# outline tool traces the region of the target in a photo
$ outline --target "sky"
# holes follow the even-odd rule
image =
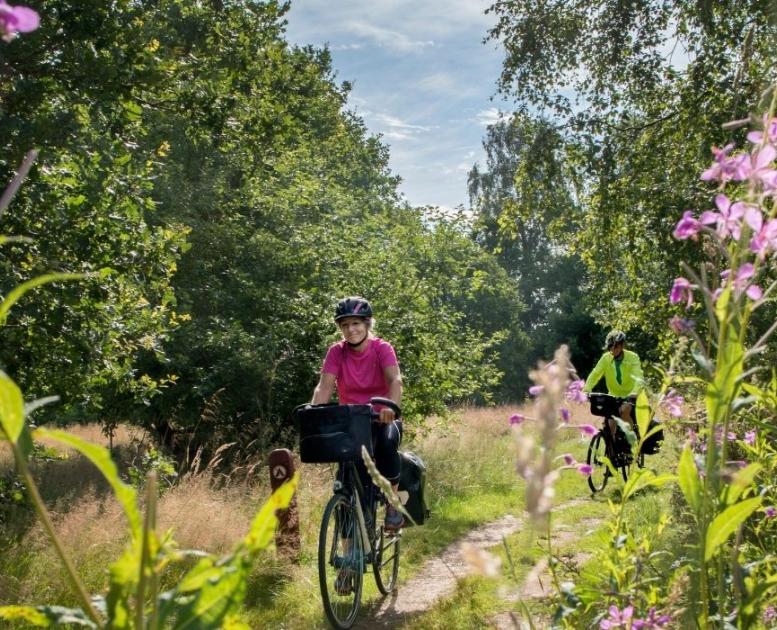
[[[390,170],[403,179],[399,190],[410,204],[454,208],[459,205],[468,206],[467,174],[475,163],[484,164],[482,144],[487,125],[496,121],[500,112],[510,107],[495,94],[504,53],[496,42],[482,43],[496,18],[483,12],[492,2],[479,0],[293,0],[287,18],[287,41],[299,45],[330,46],[337,82],[350,81],[352,89],[348,107],[362,118],[372,134],[381,134],[383,143],[390,146]]]

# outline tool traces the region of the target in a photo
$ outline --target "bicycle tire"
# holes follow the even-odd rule
[[[605,463],[602,459],[602,456],[609,456],[607,440],[601,430],[593,436],[589,444],[587,455],[587,464],[591,466],[591,473],[588,477],[587,481],[592,493],[600,492],[605,488],[609,475],[609,471]]]
[[[376,528],[375,545],[375,556],[373,562],[373,570],[376,583],[380,592],[384,595],[388,595],[396,588],[400,555],[400,534],[396,532],[387,532],[382,524]]]
[[[318,559],[319,582],[325,614],[333,627],[344,630],[352,626],[358,614],[361,600],[365,559],[362,537],[360,533],[356,508],[352,499],[342,494],[336,494],[329,501],[323,514],[319,538]],[[342,585],[351,586],[347,593]]]

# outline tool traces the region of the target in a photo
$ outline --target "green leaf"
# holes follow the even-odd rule
[[[714,556],[718,549],[729,537],[762,503],[762,497],[754,497],[727,508],[713,519],[707,531],[705,550],[705,561],[709,561]]]
[[[66,273],[52,273],[36,277],[17,286],[11,290],[0,305],[0,326],[5,325],[10,308],[22,297],[29,291],[42,285],[54,282],[81,279],[87,277],[87,274]]]
[[[16,236],[6,236],[0,235],[0,246],[4,245],[8,243],[30,243],[34,241],[28,237]]]
[[[616,422],[618,426],[624,433],[626,437],[629,444],[633,447],[637,442],[637,436],[632,427],[630,423],[626,422],[620,418],[616,416],[612,416],[612,419]]]
[[[648,397],[644,389],[638,394],[636,405],[636,417],[639,433],[643,441],[647,436],[646,434],[650,423],[651,413]]]
[[[11,621],[17,621],[21,620],[38,627],[50,627],[51,623],[50,619],[36,608],[29,606],[0,606],[0,619]]]
[[[110,484],[128,519],[133,540],[139,540],[141,529],[141,519],[137,507],[137,498],[135,489],[121,480],[116,466],[106,448],[90,443],[64,431],[39,428],[34,431],[34,437],[45,437],[67,445],[77,450],[91,461],[103,475]]]
[[[732,505],[739,499],[744,491],[753,484],[755,477],[762,469],[762,465],[757,463],[753,463],[737,471],[733,476],[731,483],[725,486],[722,490],[722,500],[725,505]]]
[[[261,509],[254,519],[248,534],[242,544],[252,553],[267,547],[272,540],[278,520],[276,514],[277,510],[281,510],[287,508],[296,490],[299,479],[299,471],[292,478],[275,491]]]
[[[678,467],[678,480],[680,488],[686,500],[693,510],[697,516],[701,507],[702,495],[701,483],[690,445],[686,445],[682,451]]]
[[[38,627],[47,627],[73,624],[89,628],[97,628],[96,624],[87,617],[83,610],[58,606],[1,606],[0,611],[0,619],[12,621],[24,621]]]
[[[622,494],[622,501],[625,501],[638,491],[646,487],[651,486],[659,487],[667,483],[675,481],[677,477],[673,475],[667,474],[656,476],[652,470],[646,469],[638,469],[635,473],[631,474],[624,486]]]
[[[21,391],[14,381],[10,377],[0,370],[0,425],[5,434],[6,438],[15,444],[22,432],[24,424],[24,401]]]

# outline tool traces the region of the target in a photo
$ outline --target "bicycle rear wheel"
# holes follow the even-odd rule
[[[323,604],[328,619],[335,628],[346,629],[352,626],[358,614],[362,590],[365,561],[363,545],[357,518],[356,508],[351,499],[341,494],[337,494],[329,500],[323,515],[319,539],[318,559],[319,581]]]
[[[610,474],[608,469],[603,459],[604,456],[610,456],[607,452],[607,442],[605,437],[601,431],[593,436],[589,444],[587,455],[587,464],[591,466],[591,473],[588,478],[588,484],[592,492],[595,493],[604,489]]]
[[[376,519],[376,523],[382,523],[376,526],[375,555],[373,562],[373,569],[377,586],[383,595],[387,595],[396,588],[400,555],[400,532],[386,531],[382,524],[383,510],[378,510],[380,520]]]

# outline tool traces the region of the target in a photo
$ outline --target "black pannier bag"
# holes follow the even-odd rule
[[[643,443],[641,449],[641,453],[650,455],[651,454],[657,454],[660,450],[664,437],[663,429],[661,429],[654,434],[648,436]],[[661,425],[656,419],[651,419],[648,429],[648,433],[654,428]]]
[[[408,451],[399,453],[401,460],[401,468],[398,486],[400,498],[407,492],[407,500],[403,502],[405,508],[417,525],[421,525],[429,517],[430,513],[425,501],[426,466],[420,457],[412,452]],[[406,519],[405,526],[412,526],[411,522]]]
[[[372,457],[371,406],[366,404],[339,405],[334,403],[323,405],[303,405],[296,408],[293,413],[299,425],[300,437],[300,460],[305,463],[332,463],[355,460],[362,461],[361,446],[365,446]]]
[[[602,417],[619,416],[619,404],[617,399],[607,394],[595,393],[590,393],[588,396],[590,404],[590,413],[593,415]]]

